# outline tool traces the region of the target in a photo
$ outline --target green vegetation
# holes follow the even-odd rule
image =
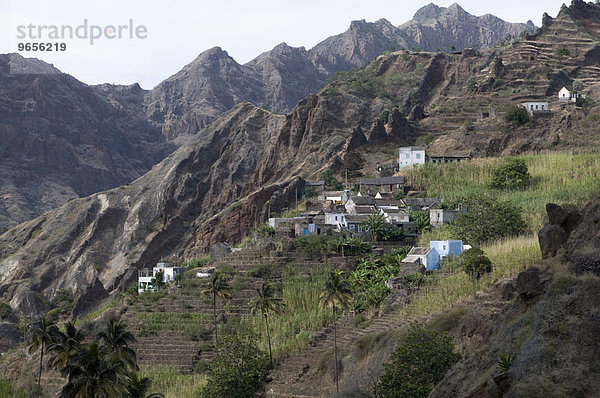
[[[214,272],[211,277],[209,282],[209,286],[201,291],[201,295],[206,296],[212,295],[213,303],[214,327],[215,346],[218,346],[218,328],[216,306],[216,301],[217,297],[228,300],[232,298],[228,280],[226,276],[219,272]]]
[[[326,186],[329,187],[334,190],[339,190],[343,189],[343,185],[335,178],[334,173],[332,169],[327,169],[319,175],[320,179],[324,180]]]
[[[377,70],[380,63],[376,61],[365,67],[343,72],[339,72],[334,75],[332,80],[341,82],[340,88],[349,93],[369,98],[388,98],[392,100],[398,100],[408,92],[413,91],[416,87],[417,82],[421,79],[425,71],[425,67],[423,63],[419,61],[418,57],[411,57],[408,53],[403,53],[401,57],[406,64],[402,71],[389,71],[381,75],[377,75]]]
[[[425,325],[421,326],[413,325],[404,337],[400,339],[398,346],[383,367],[383,371],[374,389],[375,398],[391,398],[395,397],[426,398],[436,384],[440,382],[448,370],[461,358],[460,354],[455,353],[451,338],[446,334],[440,334],[430,327]]]
[[[365,225],[368,229],[374,242],[377,242],[384,230],[385,224],[385,216],[381,213],[376,213],[368,216],[365,221]]]
[[[2,379],[0,379],[0,397],[13,398],[28,398],[24,390],[16,388],[12,385],[10,381]]]
[[[467,83],[466,87],[468,92],[473,93],[477,91],[478,87],[476,80],[474,77],[469,77],[468,81],[467,79]]]
[[[279,296],[279,290],[276,285],[269,283],[263,283],[261,289],[257,289],[257,296],[254,297],[250,303],[251,313],[254,314],[260,313],[264,317],[267,334],[269,352],[270,368],[273,368],[273,360],[268,318],[269,313],[280,314],[283,312],[284,304]]]
[[[331,271],[327,280],[326,280],[324,288],[319,298],[321,308],[331,308],[333,317],[334,329],[334,361],[336,389],[337,395],[339,398],[338,362],[337,339],[337,308],[348,309],[352,294],[350,287],[347,281],[343,276],[342,271]]]
[[[458,204],[463,198],[481,195],[490,195],[502,202],[507,201],[522,210],[522,214],[529,230],[537,232],[542,225],[545,212],[545,205],[550,202],[561,204],[570,203],[578,206],[588,200],[593,193],[600,189],[600,157],[596,154],[578,154],[555,153],[551,154],[528,155],[520,157],[525,163],[534,183],[522,190],[498,190],[490,191],[489,185],[493,178],[494,171],[501,165],[513,158],[482,158],[456,164],[446,164],[435,166],[427,164],[417,168],[402,170],[411,185],[427,187],[428,196],[437,197],[445,203],[453,202]],[[436,238],[439,232],[435,231],[424,235],[422,240]]]
[[[9,317],[12,313],[12,309],[9,304],[8,304],[4,302],[0,302],[0,319],[5,319]]]
[[[331,268],[324,265],[311,268],[308,274],[296,274],[294,266],[290,267],[282,272],[281,293],[282,302],[285,303],[285,310],[280,314],[272,313],[269,317],[270,335],[273,348],[273,354],[274,362],[277,362],[287,354],[300,352],[306,345],[313,332],[329,324],[332,320],[331,313],[327,311],[322,311],[319,306],[319,296]],[[257,313],[248,320],[253,330],[258,331],[263,337],[267,336],[265,321],[261,313]],[[266,338],[261,338],[258,345],[264,350],[268,349]]]
[[[238,322],[232,321],[227,324],[222,337],[217,346],[217,356],[210,366],[208,381],[202,392],[205,397],[232,398],[252,398],[262,385],[267,373],[267,359],[265,353],[257,348],[258,337],[251,329]]]
[[[493,197],[489,196],[475,196],[464,200],[463,204],[468,211],[457,218],[449,227],[456,237],[470,244],[478,244],[510,236],[516,236],[525,231],[527,226],[522,217],[522,210],[507,201],[500,201]]]
[[[164,392],[165,397],[171,398],[173,397],[180,398],[209,398],[203,395],[202,391],[208,377],[203,374],[182,374],[178,369],[167,367],[145,367],[140,370],[140,376],[153,380],[153,385],[155,390]]]
[[[565,56],[569,56],[571,55],[570,51],[567,47],[563,46],[561,46],[556,52],[557,55],[561,57]]]
[[[513,105],[506,111],[503,117],[505,122],[509,124],[520,126],[530,121],[530,117],[528,112],[523,108],[517,105]]]
[[[523,159],[514,158],[496,169],[493,174],[493,178],[490,187],[497,189],[522,189],[527,187],[531,181],[531,175],[530,175],[526,164]]]
[[[508,371],[514,362],[516,358],[516,357],[510,354],[500,354],[499,359],[497,362],[499,368],[504,371]]]
[[[59,396],[86,398],[122,396],[133,398],[159,398],[164,396],[158,393],[149,394],[151,379],[139,376],[135,351],[130,346],[135,342],[135,338],[121,321],[111,318],[100,325],[98,334],[90,336],[76,327],[74,322],[67,322],[61,331],[47,315],[33,325],[28,339],[32,350],[40,349],[40,369],[36,394],[43,395],[40,382],[44,353],[49,354],[47,368],[59,371],[66,380]]]
[[[400,264],[402,260],[407,254],[407,250],[402,249],[387,253],[382,259],[376,258],[371,260],[367,259],[363,259],[359,260],[356,270],[349,275],[348,280],[352,293],[352,309],[359,312],[378,307],[389,294],[389,288],[385,286],[385,281],[397,275],[400,268]]]
[[[490,260],[480,248],[474,247],[468,250],[467,250],[460,255],[460,260],[463,271],[474,279],[478,279],[482,276],[492,271],[492,264]]]

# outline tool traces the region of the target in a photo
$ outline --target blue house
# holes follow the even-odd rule
[[[430,247],[435,248],[440,257],[440,260],[445,257],[449,255],[453,255],[458,256],[462,253],[463,249],[463,242],[460,240],[447,240],[443,241],[430,241]]]
[[[421,264],[425,269],[425,271],[431,271],[436,270],[440,268],[440,256],[434,247],[412,247],[410,251],[406,257],[401,261],[404,263]]]

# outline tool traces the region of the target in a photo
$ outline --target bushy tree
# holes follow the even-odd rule
[[[467,199],[463,203],[466,208],[467,212],[453,222],[451,229],[454,233],[456,237],[471,244],[480,244],[491,240],[509,236],[514,236],[524,232],[527,226],[522,217],[522,210],[518,207],[507,201],[500,201],[492,197],[480,195]]]
[[[12,309],[9,304],[2,302],[0,302],[0,319],[4,319],[9,317],[12,313]]]
[[[440,334],[427,325],[419,326],[414,324],[406,335],[401,339],[397,347],[383,367],[383,371],[374,389],[375,398],[426,398],[437,383],[441,381],[446,373],[460,358],[460,354],[454,352],[454,347],[450,338],[447,334]]]
[[[529,122],[530,118],[529,113],[523,108],[516,105],[510,107],[504,115],[504,121],[509,124],[515,124],[518,126],[524,125],[525,123]]]
[[[471,276],[476,279],[478,279],[483,275],[492,271],[492,264],[490,259],[485,255],[484,251],[476,247],[474,247],[468,250],[467,250],[460,255],[460,259],[461,267],[465,273]]]
[[[207,383],[203,391],[204,396],[224,398],[252,398],[256,392],[262,385],[267,373],[267,355],[258,348],[258,339],[255,333],[246,326],[238,322],[233,321],[224,330],[217,347],[217,355],[209,368],[210,375]]]
[[[531,176],[525,163],[522,159],[513,159],[508,162],[498,167],[494,172],[492,181],[489,185],[493,188],[500,189],[518,188],[518,189],[527,187],[530,184]]]

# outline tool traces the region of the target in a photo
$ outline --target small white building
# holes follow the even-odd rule
[[[429,209],[430,217],[430,225],[433,227],[438,227],[449,223],[461,215],[463,212],[459,210],[439,209]]]
[[[410,147],[403,147],[399,148],[399,160],[398,158],[399,169],[406,167],[411,167],[415,165],[420,165],[425,163],[426,158],[425,147],[415,146]]]
[[[585,98],[585,96],[586,95],[573,92],[572,92],[565,87],[563,87],[559,90],[558,94],[558,98],[559,102],[576,102],[578,98]]]
[[[432,240],[430,243],[430,248],[435,248],[440,257],[440,260],[445,257],[449,255],[453,255],[458,256],[463,252],[463,242],[460,240],[452,240],[436,241]]]
[[[435,248],[431,247],[412,247],[410,251],[406,257],[401,262],[407,264],[420,264],[424,266],[426,271],[432,271],[440,268],[440,262],[439,264],[440,257]]]
[[[549,107],[548,102],[526,102],[521,104],[530,114],[539,113],[549,112]]]
[[[153,290],[154,288],[152,280],[156,278],[156,273],[163,272],[163,277],[162,279],[164,283],[173,282],[178,275],[183,276],[184,270],[185,272],[185,267],[174,267],[166,263],[158,263],[152,270],[146,269],[138,271],[138,293],[141,293],[147,290]]]
[[[347,203],[349,190],[344,190],[342,191],[324,191],[318,196],[318,200],[322,200],[329,201],[333,202],[334,204],[339,202],[339,203],[343,204]]]
[[[346,219],[346,215],[348,214],[344,213],[324,212],[325,219],[324,223],[326,224],[324,225],[331,225],[336,227],[338,231],[343,227],[347,227]]]

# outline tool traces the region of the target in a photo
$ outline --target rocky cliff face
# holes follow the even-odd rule
[[[138,85],[119,88],[120,93],[113,98],[107,98],[102,91],[86,85],[38,60],[30,60],[14,55],[0,55],[0,183],[0,227],[29,219],[62,204],[67,200],[124,184],[142,175],[171,150],[157,129],[149,125],[141,113],[144,93]]]
[[[526,23],[509,23],[489,14],[480,17],[469,14],[456,3],[447,8],[430,4],[417,11],[412,20],[398,27],[406,35],[408,42],[425,51],[451,51],[454,47],[458,52],[465,48],[490,48],[503,41],[509,36],[516,38],[523,32],[534,33],[536,29],[535,25],[530,21]]]
[[[0,110],[2,117],[0,124],[0,138],[5,145],[0,149],[0,196],[0,229],[30,219],[69,200],[127,183],[140,176],[179,145],[178,137],[194,134],[205,127],[219,115],[244,100],[277,112],[288,112],[301,100],[310,94],[318,92],[335,72],[349,70],[366,64],[383,51],[418,45],[425,49],[434,49],[410,39],[405,31],[382,19],[376,22],[353,21],[346,32],[327,39],[308,51],[303,48],[293,48],[283,43],[241,66],[224,51],[217,47],[204,52],[183,69],[148,92],[135,85],[126,87],[109,85],[87,86],[41,61],[6,55],[0,58]],[[464,21],[454,23],[453,15],[441,12],[426,19],[433,22],[438,16],[448,23],[436,25],[436,34],[446,36],[450,25],[455,36],[460,37],[467,24],[481,25],[480,19],[468,19],[464,11],[459,15]],[[482,46],[494,44],[494,38],[490,37]],[[520,25],[509,25],[518,30]],[[472,43],[471,38],[463,43]]]
[[[400,142],[412,134],[411,126],[396,110],[385,125],[379,118],[382,110],[390,101],[370,101],[340,90],[336,96],[312,95],[301,101],[288,116],[274,114],[244,102],[223,115],[145,175],[129,185],[72,201],[33,220],[17,226],[0,236],[0,296],[22,312],[41,312],[44,307],[44,297],[48,300],[60,287],[72,290],[79,299],[74,312],[79,313],[88,309],[90,297],[102,297],[125,288],[137,275],[136,270],[163,258],[188,258],[199,254],[216,241],[239,241],[253,226],[266,220],[267,207],[276,212],[288,206],[303,185],[303,178],[313,176],[323,169],[341,164],[349,151],[370,142]],[[405,69],[411,63],[397,56],[391,61],[382,60],[378,68],[383,75]]]
[[[387,50],[416,47],[426,51],[449,50],[452,44],[459,50],[468,47],[486,48],[495,46],[508,35],[517,36],[522,32],[535,30],[535,26],[530,22],[523,24],[508,23],[490,15],[478,17],[469,14],[456,4],[447,9],[438,7],[432,4],[418,11],[413,20],[397,28],[384,18],[373,23],[364,20],[352,21],[348,31],[326,39],[307,52],[303,47],[293,48],[284,43],[241,66],[218,47],[205,52],[181,71],[154,88],[147,98],[147,112],[150,119],[162,127],[164,136],[171,140],[179,135],[194,133],[204,127],[218,115],[240,101],[249,101],[259,106],[265,105],[276,112],[287,113],[303,98],[312,93],[318,92],[335,72],[346,71],[366,65],[376,56]]]

